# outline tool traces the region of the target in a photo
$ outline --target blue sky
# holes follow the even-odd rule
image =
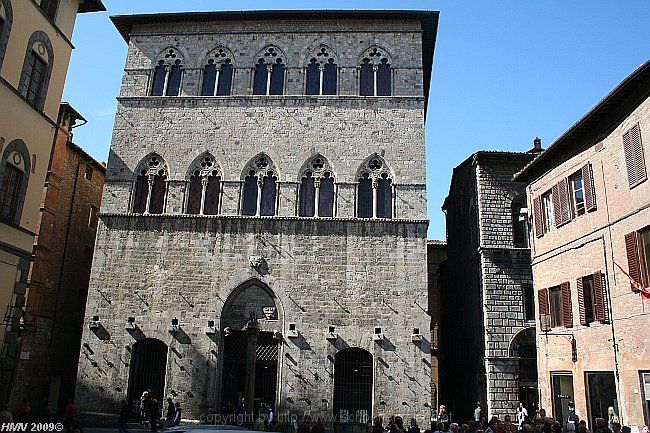
[[[100,161],[107,161],[116,104],[127,47],[108,19],[109,14],[146,13],[197,10],[306,9],[425,9],[440,10],[440,23],[436,47],[426,130],[429,238],[445,239],[444,216],[439,208],[447,194],[453,168],[478,149],[528,151],[535,136],[541,137],[545,147],[566,130],[626,76],[650,57],[650,0],[605,1],[459,0],[343,1],[339,0],[285,1],[256,0],[223,2],[203,0],[103,0],[109,12],[78,16],[73,41],[75,47],[63,97],[88,119],[88,125],[76,129],[75,141]]]

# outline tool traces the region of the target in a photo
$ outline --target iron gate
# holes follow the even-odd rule
[[[349,348],[336,353],[334,371],[334,397],[333,406],[336,431],[347,432],[365,431],[367,422],[371,422],[372,412],[373,362],[371,353],[359,348]]]

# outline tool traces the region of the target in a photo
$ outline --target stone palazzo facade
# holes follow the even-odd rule
[[[182,404],[185,417],[197,419],[211,408],[228,413],[241,406],[250,411],[264,404],[281,411],[324,416],[328,424],[345,431],[361,429],[376,416],[398,415],[415,417],[422,426],[429,420],[431,401],[430,318],[427,313],[426,206],[424,125],[438,17],[436,12],[392,11],[264,11],[166,14],[112,17],[129,46],[117,111],[95,250],[80,359],[76,403],[82,414],[116,414],[123,400],[134,406],[145,389],[159,400],[171,396]]]

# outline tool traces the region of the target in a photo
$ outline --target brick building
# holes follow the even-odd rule
[[[431,363],[431,400],[433,409],[438,406],[439,373],[438,350],[438,332],[440,321],[440,278],[441,266],[445,261],[447,257],[447,246],[445,241],[435,240],[429,240],[427,243],[427,259],[428,281],[428,310],[431,317],[432,352]]]
[[[501,152],[479,151],[454,168],[449,193],[443,205],[447,227],[447,260],[444,265],[440,296],[441,307],[439,356],[440,370],[440,403],[445,404],[456,422],[472,419],[477,400],[482,403],[484,417],[514,415],[519,400],[534,412],[537,402],[535,359],[535,338],[532,283],[526,214],[525,184],[512,181],[512,177],[536,156],[542,147],[537,139],[531,152]]]
[[[109,160],[90,287],[77,388],[78,408],[85,413],[117,413],[124,398],[135,407],[142,392],[149,389],[158,401],[170,394],[183,405],[187,417],[199,418],[210,406],[228,412],[241,403],[249,413],[263,403],[282,411],[323,415],[339,429],[363,429],[372,416],[391,414],[415,416],[421,424],[428,420],[430,407],[430,321],[427,312],[427,267],[424,126],[438,16],[436,12],[390,11],[257,11],[113,16],[113,21],[129,45]]]
[[[63,103],[60,107],[55,137],[44,188],[33,262],[27,289],[20,358],[16,370],[17,380],[12,393],[12,409],[28,400],[35,414],[43,413],[46,409],[53,414],[62,414],[68,399],[74,396],[78,360],[91,263],[106,168],[72,142],[72,129],[76,123],[86,121],[69,104]]]
[[[650,422],[650,364],[648,360],[650,316],[648,301],[642,298],[638,287],[631,286],[627,272],[644,287],[649,286],[650,230],[650,183],[647,179],[647,163],[650,152],[650,62],[646,62],[623,81],[608,95],[559,138],[541,155],[516,176],[516,180],[527,183],[529,208],[533,209],[532,264],[538,303],[537,325],[538,361],[541,402],[558,421],[565,422],[569,414],[569,402],[575,403],[575,412],[593,428],[595,417],[607,417],[608,408],[613,407],[623,424],[641,426]]]

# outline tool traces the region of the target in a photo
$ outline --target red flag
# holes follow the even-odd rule
[[[636,289],[640,291],[642,299],[650,299],[650,289],[646,288],[642,284],[631,277],[628,272],[625,271],[618,263],[614,262],[614,263],[627,277],[635,288]]]

